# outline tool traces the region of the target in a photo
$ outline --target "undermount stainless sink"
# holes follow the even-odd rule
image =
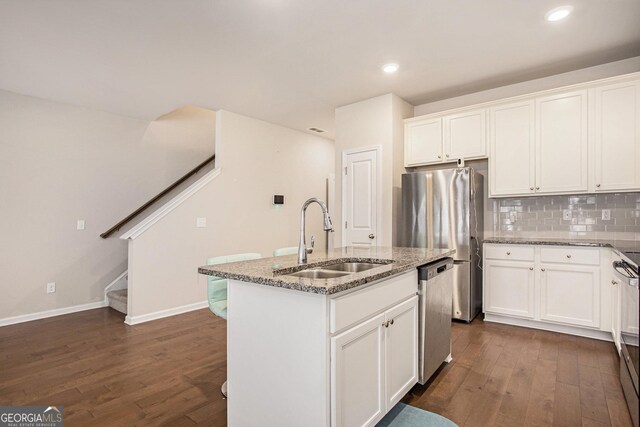
[[[320,269],[308,269],[288,274],[288,276],[292,276],[297,277],[315,279],[330,279],[345,276],[352,273],[339,271]]]
[[[385,264],[380,264],[364,262],[342,262],[340,263],[324,266],[320,269],[331,271],[338,271],[342,272],[355,273],[364,271],[384,265]]]

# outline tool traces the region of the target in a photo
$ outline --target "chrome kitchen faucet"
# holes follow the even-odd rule
[[[307,260],[307,254],[312,253],[314,245],[314,237],[311,238],[311,248],[306,248],[305,227],[305,216],[307,207],[314,202],[320,205],[323,213],[323,227],[325,231],[334,231],[327,207],[325,203],[319,199],[315,198],[310,198],[303,205],[301,211],[300,237],[298,251],[298,264],[306,264]]]

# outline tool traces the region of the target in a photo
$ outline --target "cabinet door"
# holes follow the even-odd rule
[[[548,264],[541,264],[541,278],[540,282],[541,290],[541,309],[540,318],[544,320],[572,325],[598,328],[600,323],[600,290],[599,267],[591,267]]]
[[[534,102],[530,100],[491,108],[489,112],[489,138],[490,152],[489,161],[490,197],[503,196],[524,195],[534,193],[535,189],[535,140],[534,115],[535,107]]]
[[[534,318],[534,271],[533,262],[500,261],[490,260],[485,260],[484,271],[484,312],[527,318]]]
[[[390,409],[401,399],[418,380],[418,342],[418,316],[417,295],[386,312],[386,321],[390,323],[385,327],[386,371],[386,408]]]
[[[331,425],[336,427],[365,426],[375,425],[385,414],[385,400],[384,377],[385,353],[384,348],[385,318],[383,313],[369,320],[360,324],[331,339],[331,411],[332,421]]]
[[[640,190],[640,82],[628,82],[595,88],[594,92],[595,104],[594,120],[595,162],[595,191]]]
[[[434,118],[421,121],[410,122],[405,124],[405,166],[414,166],[424,164],[442,162],[442,118]]]
[[[465,159],[486,157],[486,118],[484,109],[468,111],[444,117],[444,160],[449,161],[461,158]]]
[[[588,161],[587,90],[557,94],[536,99],[536,193],[579,193],[588,191]]]

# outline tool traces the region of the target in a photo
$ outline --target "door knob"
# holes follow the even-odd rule
[[[374,239],[375,238],[374,234],[369,234],[369,239]]]

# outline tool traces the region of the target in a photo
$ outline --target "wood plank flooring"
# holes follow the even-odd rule
[[[444,367],[431,382],[424,386],[418,385],[404,398],[404,402],[442,415],[462,426],[632,426],[631,421],[619,380],[619,359],[612,343],[549,332],[489,323],[477,319],[469,325],[458,323],[453,324],[452,362]]]
[[[123,323],[123,315],[109,308],[104,308],[0,328],[0,405],[64,405],[67,426],[142,425],[184,426],[191,425],[226,426],[226,402],[218,391],[226,376],[226,322],[214,316],[206,309],[131,327]],[[487,323],[477,320],[470,324],[453,323],[453,362],[445,366],[429,386],[416,386],[404,399],[407,403],[441,414],[462,426],[581,426],[630,426],[631,422],[618,378],[618,359],[612,344],[547,332]]]

